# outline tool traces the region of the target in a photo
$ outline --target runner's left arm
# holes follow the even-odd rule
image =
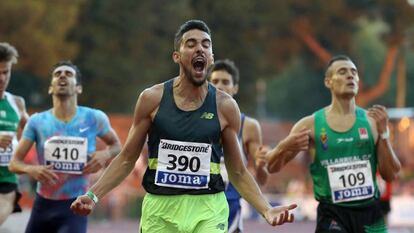
[[[244,125],[243,134],[243,143],[245,147],[249,160],[253,158],[254,163],[256,179],[260,185],[264,185],[266,182],[268,177],[267,164],[266,160],[257,155],[261,153],[262,145],[262,133],[261,128],[259,122],[255,119],[248,117],[246,117]]]
[[[84,174],[94,173],[98,171],[106,165],[108,161],[120,152],[121,148],[121,144],[118,136],[115,131],[111,128],[110,128],[109,132],[103,136],[100,137],[104,142],[107,146],[104,150],[97,151],[93,154],[92,159],[88,162],[83,171]]]
[[[394,152],[389,138],[388,117],[385,107],[380,105],[375,105],[368,109],[368,116],[374,119],[374,122],[370,122],[376,139],[376,144],[378,163],[378,169],[382,177],[385,181],[390,182],[396,178],[400,169],[401,169],[401,165],[399,160]],[[384,133],[388,135],[388,136],[383,138],[380,136],[385,134]]]
[[[21,137],[22,132],[27,121],[29,117],[29,116],[26,109],[25,102],[24,98],[19,96],[14,96],[15,100],[15,102],[19,110],[20,114],[20,120],[18,125],[17,134],[18,139],[22,138]]]
[[[222,134],[222,139],[225,157],[225,163],[229,176],[230,182],[235,186],[237,190],[267,221],[270,225],[280,225],[286,222],[293,222],[293,215],[289,213],[289,210],[296,208],[295,204],[293,205],[277,207],[272,207],[265,198],[261,192],[256,182],[243,163],[241,159],[241,153],[239,144],[237,138],[237,132],[239,132],[240,124],[240,113],[236,103],[232,98],[229,97],[222,101],[220,108],[220,114],[223,114],[223,121],[220,123],[223,125]]]

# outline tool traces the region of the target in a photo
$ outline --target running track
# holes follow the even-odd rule
[[[314,230],[315,222],[297,222],[292,224],[288,224],[280,226],[274,228],[267,225],[266,223],[257,221],[245,221],[245,233],[268,233],[272,232],[283,233],[312,233]],[[126,220],[124,221],[116,222],[102,221],[98,222],[90,221],[88,228],[88,233],[138,233],[138,220]],[[29,211],[24,211],[26,212],[11,215],[7,220],[0,228],[0,233],[23,233],[29,216]],[[392,228],[388,233],[414,233],[414,228]]]

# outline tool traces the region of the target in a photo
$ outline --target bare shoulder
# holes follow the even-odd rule
[[[238,106],[236,102],[231,96],[226,93],[222,91],[217,89],[216,96],[217,105],[219,109],[219,111],[228,110],[229,110],[232,108],[238,108]]]
[[[245,116],[245,118],[242,131],[243,131],[243,143],[255,142],[259,144],[263,143],[262,142],[262,133],[261,129],[260,124],[256,119],[251,117]]]
[[[164,86],[164,84],[163,83],[159,83],[143,90],[140,95],[140,98],[146,101],[160,101],[162,97]]]
[[[142,103],[143,104],[151,106],[158,106],[161,100],[163,93],[164,87],[163,83],[160,83],[145,89],[145,90],[142,91],[139,97],[139,98]]]
[[[312,133],[314,132],[314,123],[315,119],[313,114],[311,115],[309,115],[302,118],[293,126],[292,132],[298,132],[304,129],[304,128],[309,129],[313,132]]]
[[[12,95],[15,102],[20,111],[25,112],[26,110],[25,101],[23,97],[15,95]]]
[[[240,112],[238,106],[236,102],[231,96],[224,92],[219,90],[217,90],[216,94],[216,98],[217,110],[221,127],[222,130],[228,126],[230,125],[233,128],[238,132],[238,131],[240,127]]]
[[[309,126],[307,127],[313,126],[314,122],[315,119],[313,114],[311,115],[309,115],[304,117],[298,121],[298,124],[300,124],[304,126]]]
[[[260,129],[260,124],[258,120],[254,118],[246,116],[245,115],[244,129],[242,130],[247,130],[247,131]]]

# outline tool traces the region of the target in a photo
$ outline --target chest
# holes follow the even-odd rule
[[[331,129],[334,131],[339,132],[346,132],[350,130],[354,126],[356,121],[356,117],[355,115],[341,116],[337,116],[327,115],[326,118],[326,123],[329,127]]]

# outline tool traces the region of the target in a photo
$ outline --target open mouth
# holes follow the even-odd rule
[[[206,63],[204,59],[202,58],[198,58],[194,59],[192,63],[194,70],[198,72],[202,72],[204,70]]]
[[[68,85],[66,81],[60,81],[58,82],[58,86],[59,86],[63,87]]]

